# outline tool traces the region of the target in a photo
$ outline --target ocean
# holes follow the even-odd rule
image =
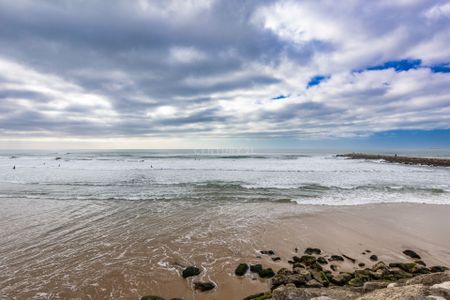
[[[401,202],[450,204],[450,168],[394,164],[380,161],[350,160],[327,153],[277,151],[241,151],[155,150],[151,151],[60,151],[56,152],[4,151],[0,154],[0,299],[66,299],[82,294],[94,299],[108,296],[127,299],[131,295],[138,297],[146,289],[153,290],[162,282],[170,282],[181,266],[201,261],[205,277],[214,280],[213,274],[219,270],[231,270],[236,257],[252,255],[256,247],[251,237],[261,233],[261,225],[326,206],[346,206],[366,204]]]

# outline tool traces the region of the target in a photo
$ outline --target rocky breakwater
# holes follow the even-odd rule
[[[371,267],[361,268],[357,260],[343,254],[324,255],[320,249],[314,248],[307,248],[304,256],[294,256],[291,261],[292,269],[283,268],[277,271],[271,281],[271,290],[264,293],[249,296],[244,300],[262,300],[266,299],[281,300],[322,300],[359,299],[363,300],[370,299],[433,299],[437,300],[450,299],[450,273],[448,268],[444,266],[437,266],[427,267],[418,254],[411,250],[406,250],[402,253],[411,261],[387,263],[377,260]],[[353,272],[341,271],[339,264],[344,263],[355,264]]]
[[[383,160],[387,162],[400,163],[404,164],[419,165],[437,166],[446,167],[450,167],[450,159],[438,158],[413,157],[393,155],[378,155],[359,153],[348,153],[350,154],[337,155],[337,157],[343,157],[351,159],[355,159],[378,160]]]

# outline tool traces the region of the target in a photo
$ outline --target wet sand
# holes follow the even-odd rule
[[[189,237],[191,240],[181,244],[173,240],[182,233],[167,218],[168,226],[173,226],[174,234],[148,235],[153,226],[145,227],[150,220],[144,216],[130,221],[130,227],[118,226],[100,234],[96,230],[96,222],[84,227],[75,232],[66,232],[44,245],[35,239],[40,235],[28,234],[29,244],[20,243],[4,234],[0,235],[0,299],[138,299],[143,295],[158,295],[166,298],[179,297],[186,299],[237,299],[270,289],[270,280],[259,279],[256,275],[249,274],[241,278],[234,276],[234,269],[240,262],[251,263],[260,263],[275,270],[288,265],[287,260],[297,254],[294,249],[298,248],[301,254],[306,247],[318,247],[328,254],[345,254],[369,266],[373,264],[362,252],[369,250],[385,262],[407,261],[402,251],[406,249],[414,249],[428,265],[450,265],[450,206],[422,204],[384,204],[353,206],[306,206],[281,204],[259,204],[258,209],[275,210],[283,207],[283,213],[272,217],[256,219],[242,226],[238,224],[233,228],[233,219],[228,219],[230,227],[217,228],[205,234],[201,231]],[[196,280],[211,280],[218,285],[217,289],[203,293],[192,290],[192,283]],[[203,271],[200,276],[186,280],[178,274],[187,264],[201,267]],[[221,217],[211,212],[211,220],[204,219],[200,225],[177,217],[172,222],[184,222],[185,226],[211,226],[205,222],[219,222]],[[274,263],[269,256],[260,255],[257,250],[272,249],[282,260]],[[114,212],[110,212],[106,218],[97,220],[98,227],[107,219],[110,227],[116,217]],[[340,269],[352,269],[354,265],[345,261]],[[89,235],[99,242],[94,246],[90,245]],[[205,248],[197,247],[198,241],[202,242]],[[210,239],[212,243],[203,243]],[[257,214],[248,217],[256,218]],[[78,239],[83,234],[84,239]],[[160,253],[164,253],[163,260]]]

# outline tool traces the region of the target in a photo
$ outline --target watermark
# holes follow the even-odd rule
[[[255,153],[254,148],[250,147],[247,147],[243,148],[219,148],[199,149],[195,149],[194,152],[195,155],[202,155],[221,156],[230,156],[237,155],[235,156],[246,155],[251,155]]]

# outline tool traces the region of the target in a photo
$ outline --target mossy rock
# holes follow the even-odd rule
[[[244,300],[265,300],[273,298],[271,292],[263,292],[261,293],[260,293],[248,296],[243,299]]]
[[[321,264],[328,264],[327,260],[323,257],[318,257],[317,260],[318,263]]]
[[[363,286],[363,285],[365,281],[364,281],[360,278],[352,278],[349,282],[348,280],[348,285],[352,286],[353,287],[359,287]]]
[[[182,277],[185,278],[198,275],[202,272],[201,271],[199,268],[192,266],[188,266],[182,273]]]
[[[165,300],[164,298],[157,296],[149,295],[145,295],[147,296],[143,296],[139,299],[142,300]]]
[[[235,275],[240,276],[242,276],[248,271],[249,267],[247,264],[243,263],[242,263],[240,264],[239,264],[237,268],[235,270]]]
[[[275,272],[270,268],[267,268],[262,270],[258,273],[261,278],[270,278],[274,276],[275,276]]]
[[[316,258],[313,256],[309,255],[305,255],[301,257],[300,256],[299,262],[304,264],[308,266],[312,265],[316,262]]]
[[[254,265],[250,265],[250,271],[254,273],[258,273],[259,274],[263,269],[262,265],[260,264],[256,264]]]

